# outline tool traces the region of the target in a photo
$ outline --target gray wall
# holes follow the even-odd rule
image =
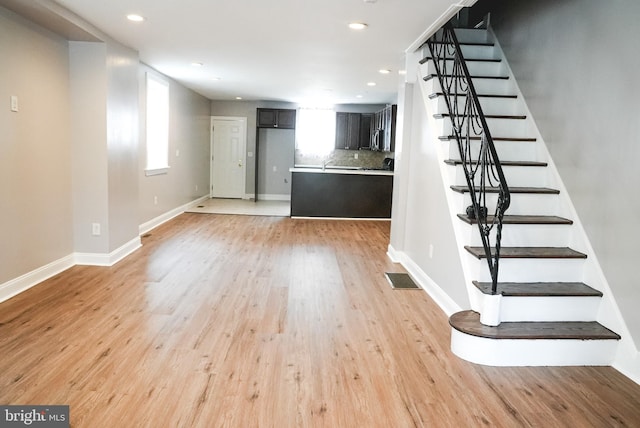
[[[294,167],[295,149],[295,130],[277,129],[259,129],[260,137],[259,158],[259,167],[260,179],[258,185],[258,195],[281,195],[283,200],[291,195],[291,174],[288,169]]]
[[[536,1],[511,0],[487,2],[493,9],[491,20],[501,45],[577,210],[625,320],[636,343],[640,343],[640,290],[637,277],[637,266],[640,259],[640,221],[640,193],[637,186],[638,168],[636,163],[640,156],[639,100],[640,36],[640,3],[634,0],[620,0],[609,2],[590,0]]]
[[[394,176],[394,201],[392,225],[391,245],[395,251],[403,252],[444,291],[449,298],[459,306],[465,308],[470,306],[469,300],[452,222],[447,205],[447,201],[436,151],[439,141],[435,140],[433,130],[429,129],[423,96],[419,84],[406,85],[406,90],[411,92],[400,97],[400,101],[407,104],[401,108],[402,132],[402,141],[396,152],[396,168]],[[430,246],[434,248],[430,256]]]
[[[0,7],[0,53],[3,65],[0,69],[0,98],[6,102],[0,110],[0,279],[0,286],[58,260],[70,260],[77,253],[105,255],[138,238],[140,224],[171,211],[208,193],[210,101],[175,82],[171,82],[170,158],[171,172],[158,181],[156,189],[144,175],[144,136],[140,136],[139,89],[145,67],[140,64],[137,52],[121,45],[103,34],[95,33],[105,42],[71,42]],[[9,97],[18,95],[20,111],[16,113],[9,110]],[[92,236],[91,223],[101,223],[101,236]],[[150,194],[158,195],[159,205],[149,208]]]
[[[26,21],[5,9],[0,8],[0,121],[0,284],[70,254],[73,249],[70,122],[69,67],[67,41]],[[18,96],[19,112],[10,112],[9,100],[12,95]]]
[[[138,166],[136,178],[139,183],[139,224],[144,223],[163,214],[209,193],[210,123],[210,100],[186,88],[142,63],[138,70],[140,110],[140,143],[138,153]],[[146,133],[145,126],[146,108],[145,81],[147,72],[155,73],[169,82],[170,114],[169,147],[169,170],[167,174],[148,176],[144,174],[146,163]]]
[[[72,169],[73,180],[72,185],[73,203],[74,251],[84,253],[107,253],[109,248],[108,229],[109,222],[108,213],[108,156],[106,131],[107,127],[107,93],[106,44],[91,42],[70,42],[69,54],[71,89],[71,135],[73,164]],[[92,236],[92,223],[99,223],[104,232],[99,236]]]

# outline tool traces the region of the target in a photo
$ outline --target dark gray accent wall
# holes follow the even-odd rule
[[[640,286],[637,267],[640,260],[640,198],[637,161],[640,157],[640,84],[638,71],[640,67],[640,3],[634,0],[599,1],[595,0],[545,0],[539,1],[507,0],[484,2],[492,7],[491,22],[521,89],[576,208],[635,343],[640,343]]]

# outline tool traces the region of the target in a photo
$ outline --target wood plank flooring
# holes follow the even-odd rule
[[[463,361],[451,354],[448,319],[422,290],[392,290],[383,272],[403,272],[385,254],[389,238],[389,223],[310,220],[270,217],[184,214],[152,231],[139,251],[112,267],[76,266],[0,305],[0,404],[70,404],[72,427],[435,427],[516,426],[579,427],[640,426],[640,387],[609,367],[536,368],[490,368]]]

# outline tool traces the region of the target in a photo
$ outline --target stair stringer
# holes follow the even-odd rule
[[[536,158],[547,162],[547,185],[560,190],[559,201],[556,214],[571,218],[574,222],[568,237],[568,245],[588,255],[587,261],[581,262],[576,279],[587,283],[604,294],[600,304],[591,305],[594,309],[593,319],[621,334],[621,342],[609,342],[598,347],[598,341],[588,341],[586,348],[583,340],[500,340],[468,337],[469,344],[460,340],[460,336],[469,336],[452,329],[452,350],[461,357],[477,363],[495,365],[606,365],[624,362],[626,369],[620,368],[624,373],[630,373],[629,367],[637,366],[637,351],[600,267],[574,207],[524,99],[511,70],[494,35],[490,34],[495,43],[496,55],[503,58],[503,70],[509,76],[527,119],[531,124],[531,131],[536,140]],[[486,260],[476,261],[464,249],[469,230],[455,218],[460,211],[460,201],[447,187],[457,184],[444,162],[448,157],[448,151],[439,139],[438,130],[443,128],[442,121],[434,118],[437,109],[429,98],[432,88],[419,76],[420,85],[432,139],[437,146],[437,153],[450,216],[451,217],[471,308],[477,312],[482,313],[495,306],[495,299],[478,292],[472,284],[472,279],[478,279],[478,269],[483,269],[488,273]],[[483,343],[486,351],[479,350]],[[537,347],[540,352],[531,352]],[[576,358],[566,357],[573,354]],[[536,358],[532,354],[541,356]]]

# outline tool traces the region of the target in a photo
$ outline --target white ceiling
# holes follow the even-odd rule
[[[246,100],[275,100],[308,103],[320,101],[336,103],[387,103],[395,101],[405,50],[419,39],[430,26],[444,14],[451,14],[457,7],[452,6],[465,1],[436,0],[288,0],[55,0],[60,4],[122,43],[138,51],[141,61],[211,99],[229,100],[241,97]],[[347,24],[353,21],[366,22],[369,28],[360,32],[348,29]],[[124,18],[131,13],[138,13],[147,19],[141,23],[133,23]],[[378,69],[391,69],[391,74],[380,74]],[[194,67],[191,62],[201,62],[204,66]],[[367,82],[377,82],[375,87],[367,86]]]

